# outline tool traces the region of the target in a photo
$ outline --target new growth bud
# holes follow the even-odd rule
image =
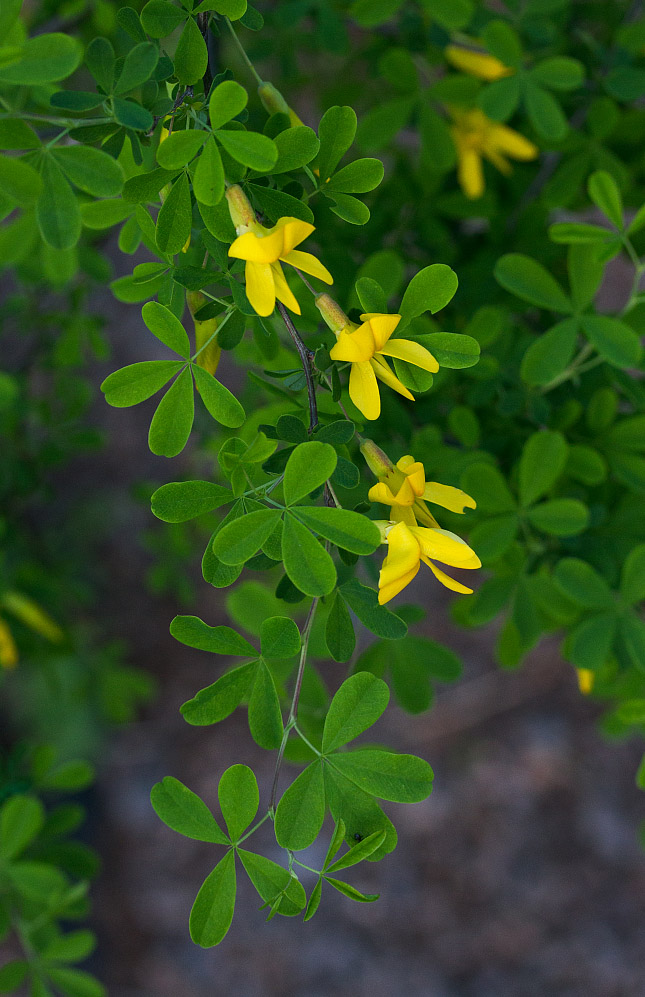
[[[315,303],[328,327],[337,335],[351,324],[349,318],[335,301],[327,293],[323,293],[316,296]]]
[[[372,440],[367,439],[363,441],[360,447],[361,452],[372,473],[379,479],[384,476],[394,469],[394,465],[387,456]]]
[[[188,307],[194,322],[195,332],[196,363],[211,374],[214,375],[217,369],[221,354],[221,349],[215,334],[219,324],[219,317],[200,321],[195,318],[196,313],[207,303],[206,297],[199,291],[186,291],[186,298]]]
[[[232,221],[238,235],[242,234],[250,228],[256,220],[255,214],[252,206],[242,189],[239,185],[232,185],[226,191],[225,195],[228,202],[229,210]]]
[[[303,122],[288,104],[283,96],[271,82],[263,82],[258,88],[258,92],[261,102],[267,113],[271,115],[278,113],[284,114],[288,116],[292,126],[302,125]]]

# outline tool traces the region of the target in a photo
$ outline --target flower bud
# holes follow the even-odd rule
[[[199,351],[195,362],[201,367],[214,376],[217,369],[221,354],[221,348],[215,335],[219,322],[219,317],[202,321],[195,319],[195,315],[207,301],[206,297],[199,291],[186,291],[186,299],[189,310],[193,318],[195,330],[195,341],[196,351]]]
[[[345,328],[350,325],[350,320],[334,299],[332,299],[328,293],[321,293],[315,297],[315,303],[328,327],[337,335]]]
[[[387,456],[372,440],[367,439],[363,441],[360,447],[361,452],[373,474],[378,478],[385,476],[394,469],[394,465]]]
[[[271,82],[263,82],[258,88],[258,94],[262,104],[268,114],[273,114],[280,113],[288,116],[292,126],[304,125],[302,121],[299,117],[287,103],[283,96]]]
[[[225,195],[228,202],[231,219],[238,235],[247,230],[256,220],[255,214],[251,204],[239,185],[232,185],[226,191]]]

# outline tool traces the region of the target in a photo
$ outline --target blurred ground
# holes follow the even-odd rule
[[[97,416],[112,434],[108,457],[80,469],[83,481],[111,496],[117,528],[113,544],[104,554],[109,585],[102,614],[111,633],[130,641],[132,663],[149,670],[159,681],[160,695],[139,721],[116,735],[106,753],[99,784],[98,844],[105,868],[95,894],[95,926],[101,938],[98,969],[112,997],[284,997],[394,997],[641,997],[645,990],[645,941],[641,927],[645,890],[645,863],[635,835],[644,808],[633,778],[640,756],[637,744],[605,744],[595,726],[596,707],[578,695],[572,670],[559,661],[555,643],[537,650],[520,674],[501,674],[492,663],[492,632],[459,633],[447,620],[443,591],[428,583],[427,598],[433,607],[429,634],[461,651],[466,664],[462,682],[441,691],[432,712],[413,719],[392,707],[376,730],[384,743],[425,756],[435,768],[435,791],[427,802],[411,807],[386,805],[399,831],[399,848],[381,864],[360,866],[346,877],[364,890],[382,894],[375,905],[356,905],[337,894],[326,894],[313,922],[278,917],[266,925],[255,892],[243,881],[232,931],[219,948],[204,952],[191,944],[186,921],[195,894],[219,850],[175,836],[158,821],[149,804],[150,785],[167,773],[179,777],[216,809],[216,785],[221,772],[236,760],[252,765],[266,793],[274,758],[252,745],[244,717],[234,717],[215,728],[191,728],[179,717],[178,706],[216,676],[211,656],[179,645],[168,636],[168,623],[178,608],[172,600],[155,600],[143,588],[146,557],[132,542],[137,532],[152,525],[144,510],[126,497],[128,486],[145,475],[163,481],[179,477],[177,465],[149,455],[144,441],[151,404],[132,410],[109,410],[99,402]],[[109,302],[116,365],[156,356],[148,338],[138,343],[137,308]],[[198,612],[213,624],[221,612],[222,594],[201,583]]]

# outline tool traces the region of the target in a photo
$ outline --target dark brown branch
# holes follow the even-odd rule
[[[313,373],[313,352],[308,349],[302,340],[291,319],[284,305],[279,301],[277,306],[281,316],[299,354],[305,376],[308,395],[310,419],[309,431],[310,435],[318,425],[318,414]]]

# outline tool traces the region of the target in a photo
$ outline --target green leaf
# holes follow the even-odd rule
[[[174,174],[160,168],[157,168],[148,172],[131,177],[126,181],[123,191],[123,199],[128,202],[139,203],[150,201],[156,201],[160,190],[174,179]]]
[[[180,374],[162,398],[158,405],[151,422],[148,439],[150,451],[158,456],[175,457],[184,449],[190,435],[194,418],[194,399],[192,379],[190,370],[186,368]]]
[[[5,38],[9,31],[14,25],[20,14],[22,4],[22,0],[5,0],[0,16],[0,27],[1,37]]]
[[[23,960],[13,960],[4,964],[0,969],[0,993],[7,993],[19,989],[27,976],[29,969],[29,963]]]
[[[91,931],[77,930],[54,938],[46,947],[42,953],[43,958],[47,961],[72,962],[81,961],[91,954],[96,945],[96,937]]]
[[[357,672],[345,681],[337,691],[331,703],[325,720],[322,749],[325,754],[335,750],[352,740],[375,723],[387,707],[389,700],[389,690],[385,682],[368,672]]]
[[[353,108],[346,106],[333,106],[327,110],[321,119],[318,131],[320,142],[320,149],[316,165],[319,172],[319,178],[321,185],[331,176],[338,163],[353,143],[357,126],[357,119]]]
[[[582,606],[589,609],[602,609],[612,602],[612,593],[606,581],[586,562],[576,558],[562,558],[556,565],[553,576],[555,583],[567,597]]]
[[[351,618],[341,594],[337,591],[327,618],[325,633],[325,641],[330,654],[335,661],[342,662],[348,661],[354,652],[356,641],[354,629]]]
[[[0,156],[0,187],[4,195],[11,200],[24,207],[33,205],[38,199],[42,191],[42,181],[38,172],[23,159],[14,157]]]
[[[378,159],[372,158],[363,158],[349,164],[333,175],[325,187],[325,191],[341,192],[350,194],[363,193],[373,190],[383,181],[384,169],[382,162]]]
[[[209,113],[212,130],[216,130],[241,113],[247,105],[248,99],[247,91],[239,84],[232,80],[225,80],[214,89],[209,99]]]
[[[211,374],[198,365],[192,364],[192,370],[196,385],[206,409],[213,418],[222,425],[231,428],[237,428],[244,423],[246,416],[244,409],[241,404],[229,390]]]
[[[43,188],[36,205],[36,217],[41,234],[45,242],[54,249],[70,249],[78,242],[81,231],[81,217],[78,202],[69,183],[52,157],[48,157],[43,161],[42,174]]]
[[[482,40],[488,52],[509,67],[518,68],[522,65],[523,54],[520,40],[515,30],[504,20],[494,19],[487,23],[482,34]]]
[[[180,712],[187,723],[197,726],[211,725],[225,719],[245,700],[250,696],[257,667],[257,661],[252,661],[227,672],[209,686],[199,691],[196,696],[182,705]]]
[[[617,229],[622,229],[624,224],[622,198],[616,181],[608,171],[598,170],[591,175],[588,182],[588,191],[590,199],[609,220],[614,224]]]
[[[272,169],[276,162],[278,154],[277,148],[274,142],[266,136],[258,133],[241,130],[229,130],[219,129],[215,131],[217,139],[233,159],[245,166],[263,173]]]
[[[117,122],[121,125],[132,130],[146,132],[152,129],[154,124],[154,119],[151,113],[145,108],[135,101],[118,97],[112,98],[114,115]]]
[[[268,750],[277,750],[280,746],[284,731],[279,701],[273,678],[264,661],[260,659],[248,706],[248,719],[250,732],[254,740],[259,746]]]
[[[365,28],[372,28],[384,23],[393,17],[402,5],[402,0],[353,0],[349,12],[352,18],[361,26]]]
[[[296,170],[311,162],[317,155],[320,145],[318,138],[313,130],[306,126],[298,125],[286,129],[275,136],[273,140],[278,150],[278,158],[270,173],[283,173]],[[328,184],[324,190],[330,189]]]
[[[572,359],[578,335],[579,325],[577,319],[569,318],[558,323],[534,340],[525,353],[521,364],[520,373],[523,380],[531,386],[546,385],[563,372]]]
[[[0,83],[19,85],[36,85],[60,81],[71,75],[79,65],[82,57],[82,48],[76,39],[64,33],[46,33],[27,39],[22,47],[19,58],[9,64],[0,67]]]
[[[329,554],[313,535],[291,515],[286,515],[284,523],[282,541],[282,551],[286,573],[295,586],[306,595],[313,597],[329,594],[335,587],[337,578],[334,563]]]
[[[218,786],[218,796],[222,812],[232,841],[237,841],[256,816],[259,805],[259,792],[256,778],[252,770],[247,765],[237,764],[230,767],[223,773]]]
[[[191,195],[187,175],[183,172],[173,185],[164,202],[159,212],[156,227],[156,239],[157,245],[161,252],[173,255],[181,251],[191,233],[192,218]]]
[[[572,298],[575,308],[580,311],[586,309],[594,299],[602,281],[606,262],[599,260],[597,249],[590,245],[575,244],[569,246],[567,257],[567,266]]]
[[[155,44],[145,41],[131,48],[124,59],[122,70],[114,89],[115,94],[123,94],[141,86],[152,74],[157,64],[159,57],[159,50]]]
[[[108,403],[114,407],[128,407],[139,403],[149,398],[168,382],[184,365],[183,361],[175,360],[165,361],[146,361],[133,364],[114,372],[105,379],[100,386]]]
[[[456,292],[458,285],[458,277],[449,266],[442,264],[433,264],[418,272],[409,283],[402,300],[400,310],[401,320],[396,332],[402,331],[412,320],[427,310],[434,314],[446,306],[451,300]]]
[[[350,195],[339,193],[330,193],[328,196],[334,203],[331,209],[333,213],[337,215],[350,224],[363,225],[369,221],[370,215],[370,211],[364,203]]]
[[[71,997],[106,997],[106,992],[103,986],[96,978],[85,972],[77,969],[54,967],[50,967],[47,971],[50,982],[61,992]]]
[[[496,121],[501,122],[507,121],[515,112],[521,99],[522,91],[520,79],[517,75],[514,75],[495,80],[480,91],[476,102],[485,115]]]
[[[564,653],[572,663],[578,668],[597,670],[605,665],[611,651],[616,630],[616,613],[612,610],[607,612],[588,617],[575,626],[567,636],[564,646]]]
[[[170,624],[170,633],[175,639],[188,646],[201,650],[229,656],[253,656],[257,654],[256,649],[243,637],[230,627],[226,626],[209,626],[196,616],[176,616]]]
[[[468,335],[438,332],[416,337],[418,341],[430,351],[441,366],[453,369],[460,369],[472,367],[479,361],[481,349],[478,341]]]
[[[228,932],[233,918],[236,894],[236,877],[233,851],[229,851],[208,876],[199,891],[190,914],[190,933],[192,941],[205,948],[219,944]]]
[[[260,631],[261,641],[261,653],[266,658],[289,658],[298,653],[301,645],[300,631],[294,621],[288,617],[274,616],[266,619],[262,622]]]
[[[213,553],[226,564],[235,565],[245,562],[257,552],[275,529],[281,518],[280,510],[275,509],[261,509],[242,516],[228,523],[222,528],[214,539],[212,547]]]
[[[612,365],[621,368],[628,368],[637,365],[642,354],[642,349],[639,336],[625,323],[616,318],[605,315],[582,315],[580,321],[583,329],[589,340],[598,352],[602,356]]]
[[[540,136],[549,141],[558,142],[565,138],[569,129],[567,120],[558,101],[546,90],[532,82],[527,80],[525,87],[525,107],[529,120]]]
[[[201,32],[194,19],[189,17],[179,39],[174,56],[174,72],[180,82],[185,85],[193,85],[202,79],[208,66],[208,53],[206,44]]]
[[[409,803],[419,802],[427,798],[432,791],[433,773],[429,764],[417,756],[372,749],[357,749],[349,752],[334,754],[333,758],[326,760],[347,778],[365,792],[378,798],[394,802]]]
[[[567,461],[568,445],[560,432],[544,430],[533,434],[524,445],[519,466],[519,491],[520,501],[523,506],[531,505],[549,491],[563,472]]]
[[[620,705],[617,711],[617,715],[622,723],[630,725],[645,723],[645,699],[641,698],[639,699],[632,699]]]
[[[44,824],[45,814],[42,803],[35,797],[24,794],[15,794],[5,801],[0,810],[0,856],[4,859],[12,859],[18,856],[29,846],[39,833]]]
[[[361,277],[356,282],[356,291],[362,310],[367,313],[371,312],[382,313],[387,313],[387,300],[382,288],[378,282],[368,277]]]
[[[225,183],[224,169],[218,147],[213,137],[209,136],[197,164],[193,179],[193,190],[197,201],[204,205],[213,207],[219,203],[224,195]]]
[[[112,92],[114,81],[114,73],[116,57],[113,46],[107,38],[101,37],[96,37],[89,44],[86,51],[85,58],[88,69],[100,87],[108,94]]]
[[[314,223],[314,215],[310,208],[303,202],[283,191],[249,183],[246,187],[247,192],[251,194],[254,202],[258,205],[259,209],[275,222],[281,217],[288,216],[297,218],[310,223]]]
[[[340,591],[351,609],[362,623],[373,633],[380,637],[394,640],[403,638],[407,632],[407,626],[403,620],[384,606],[379,605],[377,592],[361,583],[355,578],[342,585]]]
[[[306,903],[306,895],[300,882],[286,869],[264,856],[242,849],[238,849],[238,855],[253,885],[264,902],[284,916],[294,916],[302,911]]]
[[[332,877],[325,876],[323,879],[343,895],[357,902],[370,903],[379,899],[380,894],[363,894],[355,887],[345,882]]]
[[[619,619],[618,633],[619,643],[626,653],[628,659],[634,667],[641,671],[645,670],[645,624],[641,618],[634,613],[628,613]]]
[[[160,342],[186,359],[190,357],[190,345],[188,337],[182,324],[176,316],[168,308],[156,301],[149,301],[142,307],[142,317],[146,326]]]
[[[211,482],[199,480],[177,482],[170,482],[157,489],[151,497],[151,510],[156,517],[165,522],[172,523],[185,522],[212,511],[233,500],[233,495],[230,489]]]
[[[85,146],[54,147],[53,154],[69,180],[77,187],[93,196],[110,198],[119,195],[124,185],[124,175],[120,164],[106,153],[100,150]]]
[[[508,487],[504,478],[498,469],[492,465],[480,463],[471,465],[466,469],[461,478],[460,486],[475,498],[479,511],[489,513],[515,512],[516,508],[515,500]]]
[[[375,524],[364,516],[349,510],[327,507],[298,506],[293,511],[299,520],[310,529],[342,548],[357,554],[371,554],[381,544],[381,535]]]
[[[621,596],[628,604],[632,605],[645,599],[645,544],[639,544],[632,549],[625,560],[622,570],[620,588]]]
[[[322,878],[319,877],[310,895],[303,920],[306,922],[314,916],[319,907],[322,893]]]
[[[610,229],[598,225],[585,223],[564,222],[552,224],[548,230],[549,238],[556,243],[565,244],[596,244],[606,242],[614,236]]]
[[[572,309],[571,302],[553,276],[537,261],[524,255],[512,253],[502,256],[497,262],[494,273],[497,280],[504,288],[518,297],[534,305],[557,312],[570,313]]]
[[[576,499],[560,498],[544,502],[527,510],[525,514],[531,524],[541,531],[557,536],[574,536],[582,532],[587,528],[589,521],[589,511],[583,503]]]
[[[322,764],[317,758],[295,780],[284,793],[277,806],[275,818],[275,833],[277,842],[281,847],[296,851],[308,848],[316,839],[321,829],[325,814],[325,799]]]
[[[382,831],[373,833],[351,847],[347,853],[331,865],[325,867],[326,873],[342,871],[355,865],[367,858],[382,845],[385,839],[385,831]]]
[[[206,804],[193,792],[177,779],[168,776],[151,788],[151,803],[158,817],[171,829],[191,839],[225,845],[229,843]]]
[[[163,38],[173,33],[176,28],[186,20],[187,15],[185,11],[173,5],[166,0],[149,0],[141,12],[140,16],[142,25],[146,33],[153,38]]]
[[[536,82],[556,90],[568,91],[579,88],[584,81],[585,73],[584,66],[578,60],[565,56],[555,56],[541,60],[531,71],[530,76]]]
[[[319,426],[316,432],[316,440],[323,442],[337,444],[346,444],[350,442],[354,435],[355,429],[354,423],[345,419],[339,419],[323,426]]]
[[[285,501],[286,505],[293,505],[322,485],[332,476],[337,463],[337,453],[330,444],[315,441],[298,444],[290,455],[285,469],[283,487]]]
[[[361,790],[338,771],[329,765],[324,765],[324,778],[326,797],[332,816],[343,828],[344,839],[350,848],[355,845],[357,840],[363,839],[376,832],[385,831],[386,836],[383,844],[368,857],[368,861],[378,861],[395,848],[397,841],[396,831],[391,822],[373,797]]]
[[[208,133],[203,130],[175,130],[159,144],[156,155],[157,161],[162,168],[171,171],[177,171],[183,168],[196,156],[208,137]]]

